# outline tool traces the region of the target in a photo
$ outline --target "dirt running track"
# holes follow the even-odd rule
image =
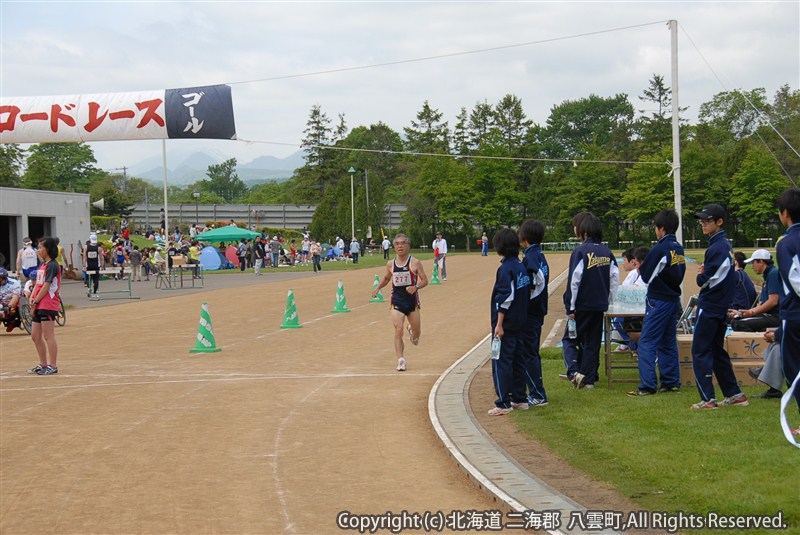
[[[441,445],[427,421],[427,396],[438,375],[488,333],[488,301],[497,264],[497,257],[455,256],[449,258],[450,281],[421,291],[423,330],[421,345],[407,349],[409,372],[396,373],[388,305],[367,303],[376,270],[321,274],[290,281],[272,281],[268,275],[252,281],[254,285],[176,295],[168,298],[70,310],[68,326],[57,329],[60,374],[46,378],[24,373],[37,362],[30,338],[21,334],[0,336],[0,532],[4,534],[203,534],[340,533],[335,518],[342,509],[357,513],[441,510],[496,509],[497,505],[466,479]],[[220,353],[192,355],[201,303],[207,300]],[[294,289],[302,329],[280,330],[288,288]],[[330,314],[339,277],[344,281],[350,314]]]

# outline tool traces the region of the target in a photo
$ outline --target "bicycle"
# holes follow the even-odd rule
[[[19,311],[21,322],[20,327],[26,330],[30,335],[32,324],[32,316],[30,304],[27,298],[23,296],[20,300]],[[58,326],[63,327],[66,323],[66,309],[63,300],[61,300],[58,314],[55,319]]]

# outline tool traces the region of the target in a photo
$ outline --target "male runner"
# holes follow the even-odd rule
[[[397,371],[406,371],[407,364],[404,355],[404,344],[403,339],[405,318],[409,319],[407,328],[412,343],[417,346],[421,332],[420,305],[418,291],[428,285],[428,280],[421,261],[410,256],[410,239],[404,234],[397,234],[394,239],[396,258],[388,262],[386,272],[378,287],[372,293],[372,298],[376,297],[380,290],[391,282],[392,290],[390,302],[391,316],[395,331],[394,343],[396,354],[398,358]]]

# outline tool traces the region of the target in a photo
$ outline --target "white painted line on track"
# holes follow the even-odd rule
[[[134,381],[99,383],[88,383],[69,385],[56,385],[16,388],[10,388],[4,387],[0,390],[0,394],[25,391],[42,390],[75,389],[126,386],[173,384],[250,381],[262,381],[296,379],[326,379],[373,378],[396,377],[400,376],[409,377],[437,377],[441,374],[433,373],[394,372],[388,373],[307,374],[271,375],[242,376],[236,377],[225,376],[203,377],[192,379],[169,379],[157,381]],[[4,380],[15,378],[31,378],[30,374],[11,377],[4,376]],[[150,376],[120,375],[119,378],[151,377]],[[70,375],[60,375],[61,378],[70,377],[80,377],[84,378],[93,376]]]
[[[327,319],[339,316],[341,313],[333,313],[304,322],[301,322],[301,326],[311,325],[312,324]],[[255,339],[262,339],[268,336],[290,332],[290,329],[276,329],[278,330],[271,331],[256,337]],[[368,303],[348,309],[352,312],[371,305],[374,303]],[[232,347],[240,343],[236,342],[231,344],[227,344],[221,347],[225,349]]]
[[[560,341],[563,334],[563,329],[564,319],[556,320],[550,332],[545,340],[541,345],[543,347],[556,347],[557,343],[554,343],[554,340],[557,336]]]

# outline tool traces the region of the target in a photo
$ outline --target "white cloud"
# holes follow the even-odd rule
[[[577,38],[435,60],[297,78],[247,83],[239,82],[454,53],[595,32],[676,18],[679,22],[680,99],[692,118],[702,104],[724,89],[765,87],[770,97],[781,84],[800,85],[800,4],[796,2],[545,2],[315,3],[229,2],[87,3],[83,2],[0,3],[2,54],[0,92],[5,96],[94,93],[232,83],[238,132],[242,138],[299,144],[311,106],[318,103],[334,121],[343,112],[350,127],[382,121],[398,131],[410,124],[426,99],[452,124],[461,106],[470,109],[478,102],[495,103],[508,92],[520,97],[528,117],[542,124],[555,104],[593,94],[604,96],[627,93],[634,104],[654,72],[663,75],[669,84],[669,30],[663,23]],[[110,142],[93,145],[102,167],[118,167],[160,151],[160,142]],[[290,154],[294,148],[229,142],[206,142],[209,147],[233,154]],[[689,40],[690,36],[726,86],[721,86]]]

